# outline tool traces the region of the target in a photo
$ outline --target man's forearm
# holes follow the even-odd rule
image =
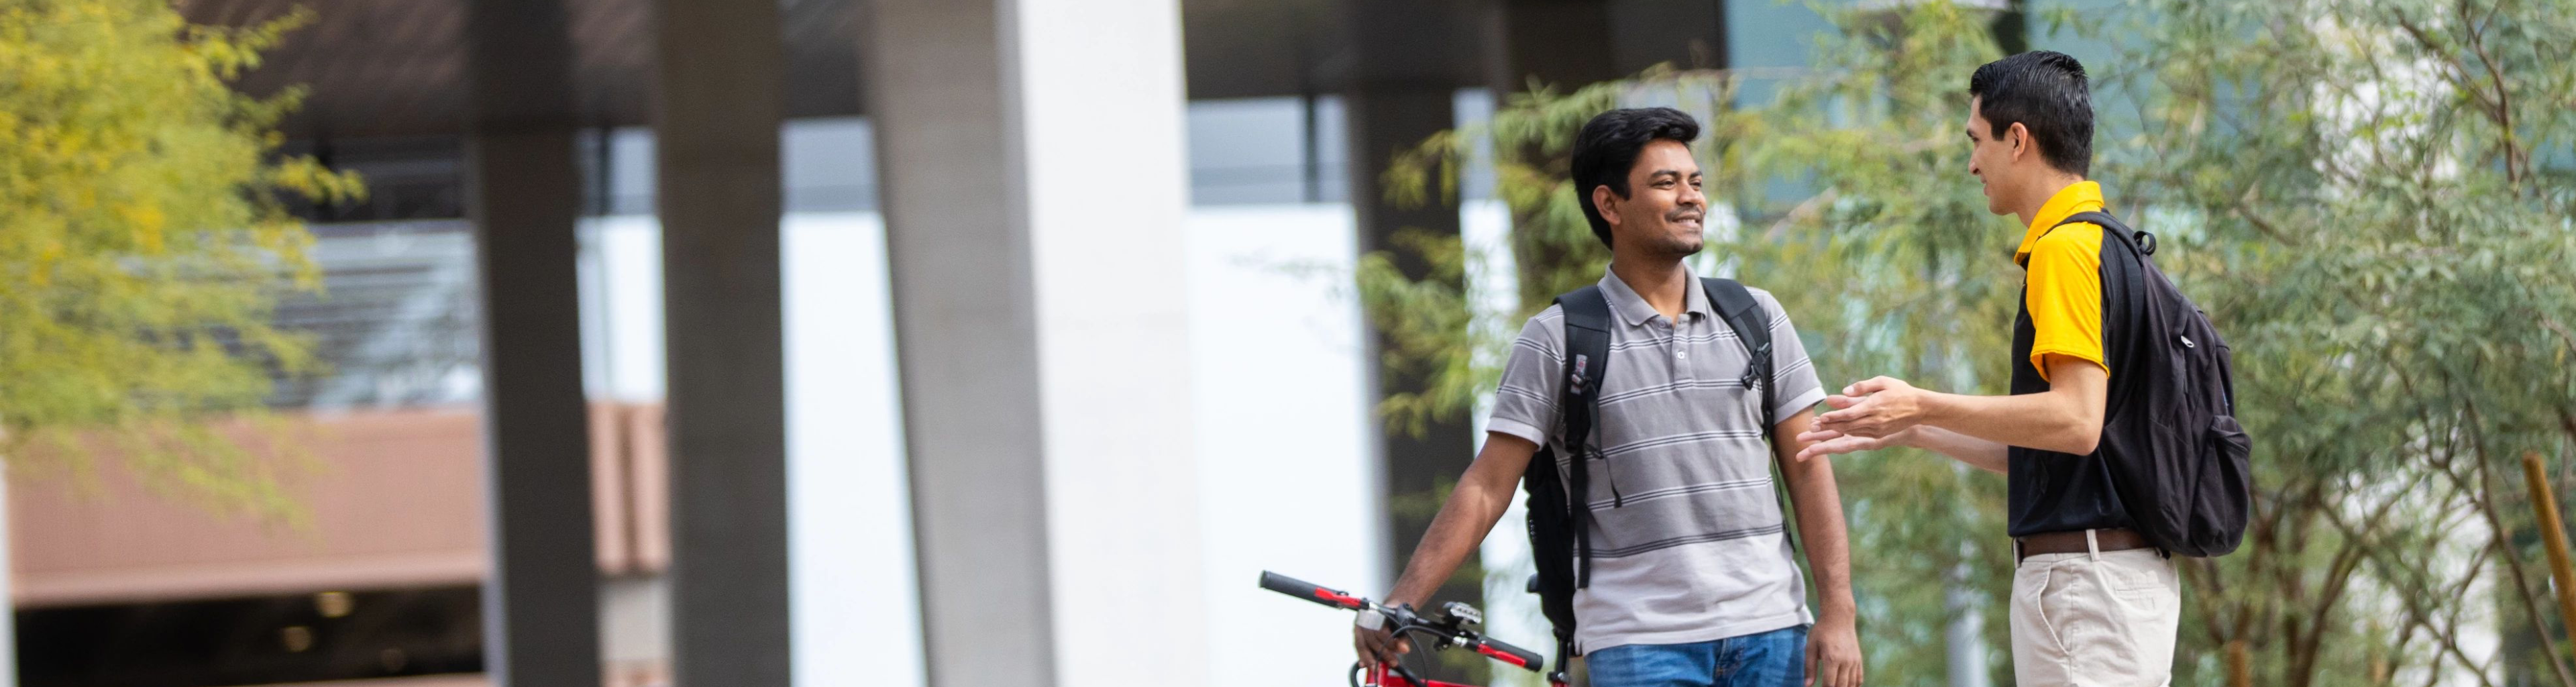
[[[1815,581],[1820,619],[1849,620],[1856,611],[1850,583],[1848,535],[1831,462],[1823,460],[1797,460],[1793,457],[1809,445],[1795,438],[1813,428],[1816,416],[1810,411],[1802,411],[1774,426],[1774,457],[1787,483],[1811,573]]]
[[[1454,572],[1469,553],[1477,548],[1508,505],[1511,494],[1507,487],[1499,491],[1480,486],[1473,480],[1462,480],[1438,513],[1410,557],[1395,587],[1386,599],[1386,603],[1422,606]]]
[[[1930,394],[1922,424],[1999,444],[2079,454],[2090,453],[2099,436],[2099,424],[2087,428],[2081,415],[2070,407],[2070,401],[2053,392],[2004,396],[1981,396],[1941,393]]]
[[[2004,444],[1963,434],[1931,425],[1919,425],[1910,431],[1906,444],[1946,455],[1972,467],[2000,474],[2008,474],[2008,447]]]
[[[2045,392],[1998,396],[1978,396],[1923,392],[1920,423],[1995,443],[2080,455],[2092,453],[2098,445],[2106,412],[2108,376],[2106,369],[2091,361],[2050,355],[2046,364],[2051,386]],[[1972,460],[1971,465],[1986,467]]]
[[[1848,540],[1844,515],[1828,461],[1807,461],[1799,476],[1791,481],[1792,498],[1811,573],[1816,585],[1820,616],[1847,618],[1856,611],[1851,590]]]

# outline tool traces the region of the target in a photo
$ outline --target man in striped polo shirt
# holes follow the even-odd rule
[[[1599,286],[1611,313],[1610,351],[1590,442],[1595,458],[1575,465],[1577,453],[1558,444],[1559,470],[1588,469],[1592,504],[1590,584],[1574,595],[1577,649],[1585,655],[1591,683],[1599,687],[1860,685],[1862,678],[1843,518],[1829,461],[1793,462],[1783,468],[1821,604],[1812,614],[1771,476],[1775,459],[1796,454],[1823,391],[1790,320],[1769,292],[1752,289],[1772,331],[1771,377],[1750,388],[1741,381],[1753,360],[1682,260],[1702,250],[1706,205],[1700,171],[1687,145],[1699,133],[1696,121],[1669,107],[1609,111],[1589,121],[1575,141],[1572,175],[1594,233],[1614,257]],[[1562,308],[1552,307],[1529,319],[1509,355],[1488,428],[1488,440],[1433,522],[1386,603],[1422,605],[1504,513],[1525,467],[1542,444],[1555,440],[1567,370]],[[1363,663],[1392,660],[1405,647],[1381,632],[1359,628],[1355,640]],[[1765,413],[1782,420],[1765,428]]]

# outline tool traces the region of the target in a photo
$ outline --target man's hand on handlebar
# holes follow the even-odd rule
[[[1354,649],[1361,667],[1372,669],[1389,666],[1402,673],[1401,658],[1413,648],[1406,634],[1432,634],[1435,649],[1466,648],[1493,660],[1536,672],[1543,670],[1543,656],[1481,634],[1468,626],[1482,625],[1482,614],[1471,606],[1454,601],[1427,615],[1418,615],[1409,604],[1383,605],[1349,594],[1264,570],[1259,583],[1263,588],[1334,608],[1360,611],[1354,625]]]
[[[1353,629],[1355,649],[1362,666],[1373,668],[1382,663],[1397,664],[1401,655],[1410,651],[1411,645],[1409,640],[1392,636],[1385,627],[1374,630],[1354,625]]]

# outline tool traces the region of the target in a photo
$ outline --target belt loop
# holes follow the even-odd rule
[[[2008,549],[2010,553],[2013,566],[2017,568],[2025,557],[2022,552],[2023,543],[2020,538],[2009,538],[2010,543]]]
[[[2097,530],[2093,529],[2088,529],[2084,531],[2087,544],[2087,550],[2092,562],[2097,563],[2101,562],[2101,555],[2098,543]]]

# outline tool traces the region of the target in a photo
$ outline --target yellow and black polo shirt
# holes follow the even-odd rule
[[[2086,180],[2056,192],[2033,218],[2014,258],[2025,270],[2023,302],[2015,323],[2011,390],[2014,395],[2049,391],[2046,375],[2048,357],[2080,359],[2109,370],[2105,347],[2103,263],[2104,227],[2090,223],[2057,224],[2077,212],[2107,211],[2099,184]],[[2074,455],[2013,446],[2009,451],[2009,535],[2019,537],[2048,532],[2128,527],[2129,521],[2113,491],[2102,454]]]
[[[2033,367],[2043,382],[2046,378],[2046,356],[2056,355],[2085,360],[2108,369],[2103,341],[2102,226],[2090,223],[2056,224],[2077,213],[2107,210],[2098,182],[2084,181],[2058,191],[2035,216],[2018,249],[2014,260],[2026,270],[2024,307],[2036,331],[2027,351],[2015,355]]]

